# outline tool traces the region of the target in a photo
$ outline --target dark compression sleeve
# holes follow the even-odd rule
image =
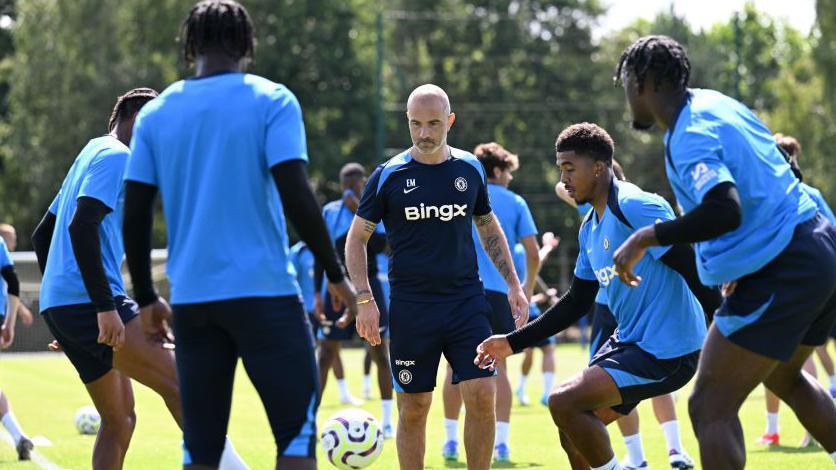
[[[125,190],[123,233],[126,259],[130,274],[134,292],[134,299],[141,308],[156,301],[158,297],[154,288],[151,270],[151,240],[153,224],[153,208],[157,190],[155,186],[127,180]]]
[[[598,282],[580,279],[574,276],[569,290],[550,308],[536,319],[508,335],[507,338],[511,347],[515,353],[519,352],[567,328],[576,322],[587,313],[592,306],[599,287]]]
[[[42,219],[33,232],[31,238],[40,271],[43,274],[45,270],[47,259],[56,222],[56,215],[48,211]]]
[[[115,302],[105,272],[102,260],[101,247],[99,228],[102,221],[112,210],[102,202],[96,199],[88,197],[82,197],[77,200],[76,209],[68,228],[72,247],[87,293],[98,312],[110,311],[115,309]]]
[[[321,263],[330,282],[337,283],[344,279],[344,272],[341,264],[338,260],[321,214],[321,208],[316,200],[308,182],[305,162],[301,160],[291,160],[274,165],[271,170],[273,176],[281,198],[285,213],[301,238],[309,248],[317,261]]]
[[[3,268],[0,272],[7,285],[7,293],[19,297],[20,293],[20,286],[18,277],[12,264]]]
[[[742,215],[739,196],[735,185],[729,181],[717,185],[706,194],[702,202],[687,214],[674,220],[661,223],[655,225],[655,236],[661,246],[695,243],[715,238],[723,234],[737,229],[741,223]]]
[[[722,298],[719,289],[703,285],[699,279],[694,252],[689,245],[675,245],[659,259],[666,265],[677,272],[683,277],[691,291],[695,296],[701,305],[709,323],[713,317],[713,314],[720,305]]]

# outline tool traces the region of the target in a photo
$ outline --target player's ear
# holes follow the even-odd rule
[[[448,117],[448,126],[447,124],[448,129],[452,127],[455,121],[456,116],[454,115],[456,114],[451,112]]]

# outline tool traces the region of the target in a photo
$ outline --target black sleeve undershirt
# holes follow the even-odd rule
[[[598,282],[580,279],[574,276],[569,290],[550,308],[536,319],[508,335],[507,338],[512,350],[516,353],[534,345],[567,328],[575,323],[588,312],[592,306],[599,287]]]
[[[317,262],[322,264],[324,270],[330,282],[335,283],[341,282],[345,278],[342,264],[339,262],[321,214],[321,209],[312,191],[308,182],[305,162],[301,160],[292,160],[277,164],[270,169],[280,195],[286,216],[293,225],[300,237],[306,244],[313,254]]]
[[[100,200],[88,197],[82,197],[77,200],[77,205],[68,229],[75,258],[87,292],[98,313],[115,309],[115,302],[105,272],[102,260],[99,228],[104,217],[113,211]]]
[[[655,236],[661,246],[695,243],[715,238],[739,228],[742,218],[742,214],[739,196],[735,185],[730,182],[723,182],[711,189],[705,196],[702,202],[687,214],[674,220],[661,223],[655,225]]]
[[[20,286],[18,277],[16,273],[13,264],[5,267],[0,270],[0,274],[5,281],[7,285],[7,294],[17,296],[19,297],[20,293]]]
[[[151,242],[153,223],[153,208],[157,190],[155,186],[128,180],[125,187],[123,234],[126,259],[134,291],[134,299],[140,307],[144,307],[156,301],[158,297],[153,284],[151,269]]]
[[[49,250],[56,222],[56,215],[48,211],[42,219],[33,232],[31,238],[41,274],[44,274]]]
[[[378,272],[377,262],[376,257],[379,253],[384,252],[387,246],[387,240],[385,234],[375,232],[370,237],[367,244],[367,274],[370,279],[376,276]],[[346,234],[335,240],[337,254],[339,255],[341,261],[345,264],[345,250],[347,239],[347,234]],[[322,264],[315,260],[314,273],[314,285],[318,287],[322,285],[324,269]]]
[[[675,245],[666,253],[659,260],[678,273],[683,277],[691,291],[695,296],[701,305],[706,316],[707,322],[710,323],[716,310],[720,306],[722,299],[719,289],[703,285],[699,279],[694,252],[689,245]]]

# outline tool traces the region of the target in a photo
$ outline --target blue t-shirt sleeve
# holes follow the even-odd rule
[[[84,176],[79,190],[78,197],[89,197],[99,200],[112,210],[116,209],[121,188],[123,184],[123,176],[128,157],[128,152],[112,149],[99,153],[91,162]]]
[[[362,218],[378,224],[384,216],[384,202],[382,197],[380,197],[378,189],[381,184],[380,178],[384,167],[381,165],[376,168],[367,181],[366,186],[363,192],[356,215]]]
[[[519,212],[520,216],[518,219],[517,234],[520,239],[528,236],[537,235],[538,231],[529,208],[527,204],[523,198],[519,197],[516,200],[519,206]]]
[[[134,181],[155,186],[158,185],[157,178],[156,165],[152,148],[149,138],[150,131],[146,116],[141,109],[135,121],[131,143],[131,151],[128,161],[124,177],[125,180]]]
[[[297,159],[308,161],[306,142],[306,136],[300,104],[292,92],[283,87],[279,87],[271,96],[270,108],[268,112],[265,148],[266,166],[270,168],[285,161]]]
[[[674,213],[671,207],[665,200],[658,196],[642,194],[640,195],[632,196],[620,201],[620,207],[625,216],[636,231],[643,227],[675,219]],[[648,252],[655,260],[661,258],[672,246],[656,246],[648,248]]]
[[[578,238],[579,242],[579,250],[574,271],[574,275],[580,279],[589,280],[597,280],[597,278],[586,251],[586,241],[585,226],[588,224],[583,224],[581,227]]]
[[[5,267],[14,265],[13,261],[12,261],[10,253],[4,240],[0,239],[0,269]]]
[[[723,160],[723,146],[718,136],[709,130],[696,128],[688,128],[677,138],[675,147],[670,148],[672,162],[680,183],[690,192],[694,201],[701,202],[705,195],[714,187],[723,182],[735,183],[733,176]]]

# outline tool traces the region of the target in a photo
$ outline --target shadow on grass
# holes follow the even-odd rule
[[[545,466],[543,463],[527,462],[503,462],[501,463],[492,463],[491,468],[499,469],[514,468],[541,468]],[[447,461],[443,464],[445,468],[459,469],[460,468],[467,468],[466,463],[457,461]]]
[[[752,451],[750,452],[756,454],[773,453],[802,454],[825,452],[824,449],[818,446],[794,447],[780,446],[772,446],[757,450]]]

